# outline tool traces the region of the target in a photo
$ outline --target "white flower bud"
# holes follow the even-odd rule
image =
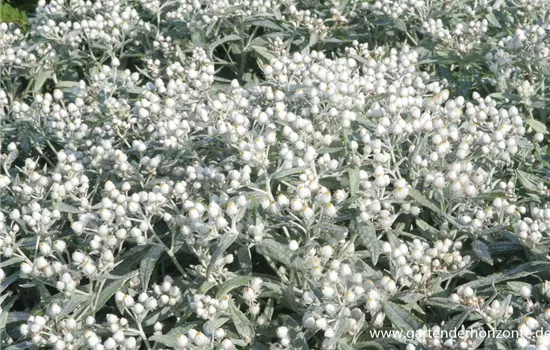
[[[277,329],[276,334],[277,332],[277,337],[281,339],[283,338],[287,338],[289,334],[289,331],[287,327],[282,326],[278,328]]]

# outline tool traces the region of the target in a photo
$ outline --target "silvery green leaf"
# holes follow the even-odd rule
[[[235,216],[235,220],[236,222],[240,222],[243,218],[246,213],[247,209],[246,205],[241,207],[240,206],[237,215]]]
[[[68,302],[63,306],[61,313],[57,317],[62,318],[68,316],[74,310],[80,306],[86,305],[86,301],[90,299],[90,297],[85,295],[79,294],[75,294],[70,297],[70,298]]]
[[[252,276],[244,276],[242,277],[238,277],[229,279],[228,281],[220,285],[216,293],[216,298],[220,298],[226,295],[232,291],[233,289],[244,286],[254,279],[254,277]]]
[[[9,311],[17,299],[13,298],[8,302],[3,304],[2,303],[2,308],[0,312],[0,330],[4,330],[6,326],[6,324],[14,322],[18,321],[17,320],[17,316],[16,318],[15,312],[9,312]],[[29,313],[23,313],[27,318],[22,317],[24,318],[20,319],[20,321],[25,321],[27,320],[30,315]],[[12,319],[11,321],[10,319],[10,315]]]
[[[494,14],[494,13],[491,12],[486,14],[485,17],[490,24],[495,27],[500,28],[501,28],[501,26],[498,20]]]
[[[61,89],[71,89],[75,87],[78,87],[79,83],[78,81],[61,81],[56,84],[56,88]]]
[[[498,93],[492,93],[488,95],[492,98],[499,99],[506,99],[516,101],[521,101],[521,97],[515,94],[505,93],[500,93],[496,92]]]
[[[262,293],[266,292],[271,291],[277,295],[280,295],[283,291],[283,286],[285,286],[285,284],[279,282],[271,281],[264,280],[263,285],[264,286],[266,290],[262,291]]]
[[[6,312],[9,310],[7,306],[3,306],[3,309],[7,314],[6,324],[11,323],[19,323],[26,322],[31,314],[30,312],[20,312],[22,311]],[[1,321],[0,324],[1,329],[5,328],[5,324],[1,324]]]
[[[108,281],[106,282],[104,287],[100,293],[96,300],[94,296],[90,302],[92,305],[92,313],[102,308],[113,295],[122,288],[127,281],[137,275],[139,271],[134,271],[124,276],[124,278]]]
[[[198,275],[197,279],[191,284],[198,284],[197,293],[200,294],[206,294],[210,289],[214,288],[217,284],[215,281],[207,280],[203,277]]]
[[[239,233],[226,232],[221,238],[218,243],[218,245],[212,256],[206,272],[206,278],[210,277],[211,272],[217,261],[236,239]]]
[[[364,64],[368,64],[368,62],[364,57],[354,54],[350,54],[349,57],[352,58],[358,62]]]
[[[113,275],[123,276],[127,274],[135,268],[140,264],[142,260],[153,246],[149,245],[143,246],[144,245],[139,245],[127,250],[117,259],[117,265],[111,272],[112,276]]]
[[[345,227],[330,223],[323,222],[318,224],[313,227],[321,230],[332,233],[336,233],[339,235],[344,237],[348,235],[348,229]]]
[[[263,313],[267,320],[267,322],[270,322],[272,318],[274,310],[274,299],[270,298],[268,300]]]
[[[515,253],[523,251],[525,248],[524,246],[517,242],[494,242],[496,243],[492,243],[489,247],[492,254],[502,254]]]
[[[74,214],[78,214],[82,212],[77,208],[73,206],[63,202],[54,202],[53,207],[61,212],[69,213]]]
[[[253,45],[255,46],[251,46],[252,50],[253,48],[255,52],[264,58],[269,61],[270,60],[276,57],[275,54],[270,51],[266,48],[265,47],[257,46]]]
[[[218,46],[230,41],[236,41],[241,40],[241,37],[239,35],[235,34],[230,34],[232,35],[225,36],[216,41],[209,45],[209,49],[212,51]]]
[[[310,48],[316,45],[318,41],[319,36],[317,32],[315,32],[310,35],[310,37],[308,47],[310,47]]]
[[[415,221],[418,227],[421,231],[425,232],[430,235],[430,236],[435,238],[436,237],[439,235],[439,230],[430,225],[423,220],[419,218],[416,218]]]
[[[535,119],[530,118],[525,120],[525,123],[531,127],[537,132],[539,132],[542,134],[547,134],[548,132],[548,130],[544,124],[539,121]]]
[[[476,337],[478,338],[474,338],[470,346],[471,349],[476,349],[483,343],[485,339],[481,337]]]
[[[334,331],[334,335],[329,340],[326,344],[326,348],[329,349],[333,348],[335,346],[342,336],[347,328],[348,324],[348,319],[340,314],[334,326],[333,325]]]
[[[42,88],[45,82],[49,79],[54,75],[54,70],[52,69],[46,69],[39,73],[34,82],[33,88],[33,92],[39,92]]]
[[[348,169],[348,173],[350,185],[350,193],[352,196],[356,194],[359,190],[360,186],[359,173],[359,168],[355,167]]]
[[[15,272],[4,278],[5,279],[1,281],[0,286],[0,296],[2,292],[12,284],[18,280],[21,273],[19,270]]]
[[[440,61],[440,58],[435,57],[435,58],[428,57],[424,57],[417,63],[420,64],[426,64],[435,63]]]
[[[445,322],[445,324],[442,329],[447,331],[451,331],[455,329],[459,329],[459,328],[468,317],[472,311],[473,310],[466,310],[450,319],[449,321]]]
[[[229,318],[223,317],[218,317],[214,319],[207,322],[206,323],[203,328],[209,332],[210,334],[214,334],[215,330],[218,328],[222,327],[225,323],[229,321]]]
[[[351,223],[350,228],[352,232],[357,234],[361,243],[369,250],[372,262],[375,266],[382,251],[382,244],[378,238],[376,234],[375,227],[371,223],[367,222],[360,222],[358,218],[354,218]]]
[[[499,312],[495,315],[495,319],[500,320],[498,319],[502,320],[505,319],[504,315],[508,312],[508,308],[511,302],[512,295],[507,295],[501,303]]]
[[[254,328],[252,324],[248,318],[233,304],[235,303],[230,303],[230,309],[231,317],[236,328],[238,333],[243,337],[247,337],[252,338],[254,335]]]
[[[397,29],[403,32],[407,32],[408,31],[407,28],[405,21],[402,21],[404,20],[398,18],[394,20],[394,24]]]
[[[19,153],[16,149],[16,151],[9,152],[7,157],[8,158],[4,159],[3,165],[4,169],[9,169],[12,163],[18,158],[19,154]],[[6,128],[3,129],[7,132]]]
[[[304,172],[307,169],[304,167],[294,167],[290,169],[277,172],[271,176],[274,179],[287,178],[288,176]]]
[[[285,246],[273,240],[269,239],[266,239],[256,246],[256,252],[259,254],[264,255],[287,266],[289,268],[299,270],[303,270],[307,267],[304,260],[299,254],[295,254],[290,251],[287,246]]]
[[[510,289],[518,295],[520,295],[520,290],[521,292],[522,287],[528,287],[530,290],[533,286],[533,285],[529,283],[516,281],[510,281],[512,282],[507,282],[506,284],[509,288]]]
[[[319,155],[320,154],[324,154],[326,153],[330,154],[339,152],[343,150],[343,147],[325,147],[327,148],[322,148],[318,150]]]
[[[246,25],[250,25],[257,26],[274,30],[279,31],[283,30],[283,28],[276,22],[270,19],[264,18],[254,18],[246,20]]]
[[[441,212],[441,209],[439,208],[420,192],[414,188],[410,188],[409,191],[409,195],[419,204],[432,210],[436,212]]]
[[[550,262],[542,261],[535,261],[531,262],[528,262],[504,271],[495,273],[489,276],[478,279],[465,284],[463,286],[468,286],[472,288],[478,288],[491,285],[510,280],[532,275],[546,270],[550,269]]]
[[[533,191],[538,191],[538,185],[544,183],[545,181],[541,178],[537,176],[530,173],[525,172],[521,170],[517,169],[516,171],[517,177],[523,187],[528,190]]]
[[[409,188],[409,196],[415,200],[419,204],[423,206],[428,208],[444,217],[448,221],[458,228],[462,226],[450,215],[444,212],[439,208],[419,191],[414,188]]]
[[[410,313],[401,306],[390,301],[382,302],[382,307],[384,312],[396,327],[402,330],[407,331],[416,331],[422,327],[422,322],[415,316]]]
[[[324,38],[323,37],[322,42],[325,43],[341,44],[345,43],[345,41],[337,38]]]
[[[141,287],[145,292],[148,288],[149,281],[156,263],[159,259],[164,251],[164,247],[156,245],[149,249],[147,253],[141,261],[139,271]]]
[[[167,333],[162,335],[154,335],[148,338],[150,341],[159,342],[167,346],[172,347],[176,344],[177,335],[182,334],[186,335],[190,329],[200,329],[201,323],[197,322],[190,322],[183,325],[173,328]]]
[[[507,340],[506,339],[500,338],[486,337],[484,343],[484,349],[505,350],[509,350],[509,346],[508,346],[503,343]]]
[[[13,350],[32,349],[36,349],[36,345],[31,341],[25,341],[23,342],[22,342],[10,345],[11,346],[6,347],[6,350]]]
[[[0,261],[0,268],[9,266],[15,264],[17,264],[26,260],[24,257],[14,257],[4,261]]]
[[[246,246],[239,248],[237,254],[239,264],[242,271],[245,275],[248,275],[252,273],[252,260],[250,252],[250,249]]]
[[[394,298],[404,302],[405,303],[415,303],[425,298],[426,297],[425,295],[421,293],[409,292],[402,292],[397,294],[392,298]]]
[[[384,350],[384,347],[380,344],[375,341],[368,341],[366,342],[362,342],[354,344],[353,348],[359,350]]]
[[[282,324],[288,328],[289,332],[289,337],[291,341],[290,348],[297,350],[308,350],[309,348],[303,331],[301,326],[298,322],[288,315],[282,315],[278,317],[282,322]]]
[[[483,242],[479,240],[474,240],[472,244],[473,251],[480,260],[490,265],[493,265],[493,260],[491,256],[491,252],[489,246]]]
[[[200,47],[201,48],[206,49],[207,47],[206,41],[204,37],[204,33],[201,31],[196,31],[191,34],[191,40],[192,44],[196,47]]]

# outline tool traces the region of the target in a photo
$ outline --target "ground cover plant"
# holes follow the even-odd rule
[[[16,2],[1,5],[0,39],[0,349],[156,349],[409,349],[550,349],[550,154],[547,131],[550,66],[550,2],[543,0],[343,0],[40,0],[34,9],[18,10]]]

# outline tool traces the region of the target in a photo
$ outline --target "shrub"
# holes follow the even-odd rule
[[[400,0],[372,1],[238,0],[232,1],[40,0],[24,32],[17,23],[0,24],[0,252],[1,346],[10,349],[38,348],[71,349],[343,349],[547,349],[550,315],[549,208],[550,155],[546,138],[550,43],[546,1],[444,1]]]

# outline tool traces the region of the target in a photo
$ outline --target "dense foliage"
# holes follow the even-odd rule
[[[550,154],[547,135],[550,57],[550,2],[543,0],[332,0],[324,2],[309,0],[40,0],[26,23],[0,23],[0,348],[5,349],[270,349],[550,349]],[[449,331],[459,329],[508,332],[487,337]],[[372,331],[403,330],[384,336]]]

